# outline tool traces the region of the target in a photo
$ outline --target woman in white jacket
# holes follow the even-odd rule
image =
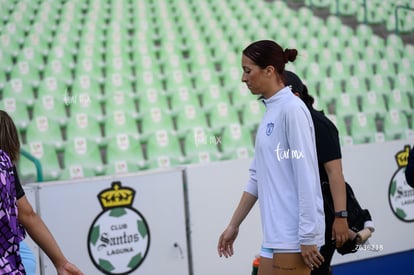
[[[317,267],[323,262],[323,258],[318,249],[324,244],[324,222],[323,201],[319,181],[319,173],[316,153],[314,129],[312,119],[306,106],[299,98],[294,95],[289,87],[285,87],[283,76],[285,64],[290,61],[294,61],[298,53],[296,49],[283,49],[276,42],[268,40],[263,40],[252,43],[244,49],[242,57],[243,80],[254,95],[259,95],[267,110],[257,130],[255,146],[255,154],[250,169],[250,178],[239,203],[227,227],[221,235],[218,244],[218,255],[227,257],[233,255],[233,244],[237,236],[240,225],[258,199],[262,223],[263,237],[261,255],[273,254],[273,259],[261,256],[258,275],[280,275],[286,274],[295,275],[310,274],[313,267]]]

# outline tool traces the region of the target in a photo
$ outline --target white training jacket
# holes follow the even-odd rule
[[[320,248],[324,243],[324,237],[325,223],[323,205],[323,199],[319,179],[319,174],[315,143],[314,127],[311,116],[307,108],[300,98],[294,95],[289,87],[285,87],[270,98],[262,100],[266,107],[266,111],[258,128],[256,136],[255,153],[250,169],[250,178],[246,186],[246,192],[258,197],[262,222],[263,238],[263,247],[277,249],[300,250],[300,245],[316,245]]]

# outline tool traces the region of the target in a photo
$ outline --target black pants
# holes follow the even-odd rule
[[[324,258],[325,261],[322,264],[319,268],[315,268],[311,273],[311,275],[328,275],[332,274],[331,271],[331,263],[336,247],[335,242],[332,241],[332,227],[334,220],[334,216],[331,214],[332,210],[327,206],[327,202],[326,204],[324,198],[325,221],[325,242],[324,246],[321,247],[320,252]]]

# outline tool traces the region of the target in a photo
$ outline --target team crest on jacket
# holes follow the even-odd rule
[[[274,128],[274,123],[268,123],[266,129],[266,135],[269,136],[270,136]]]

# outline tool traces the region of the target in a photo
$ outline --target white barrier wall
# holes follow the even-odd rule
[[[77,264],[86,275],[101,274],[189,274],[188,254],[182,172],[179,168],[171,171],[114,177],[104,177],[78,181],[49,183],[38,185],[38,209],[39,213],[57,240],[68,259]],[[42,274],[48,275],[57,274],[50,260],[41,253]],[[107,189],[112,189],[107,193],[102,193],[102,199],[99,195]],[[122,190],[124,187],[131,190]],[[112,186],[114,182],[120,183]],[[98,267],[105,271],[100,271]]]
[[[407,150],[407,146],[413,146],[414,140],[409,141],[401,141],[364,145],[350,146],[343,149],[344,174],[346,179],[352,186],[358,199],[362,206],[369,209],[375,224],[376,230],[369,241],[373,247],[361,247],[361,251],[357,253],[344,256],[336,254],[332,263],[340,263],[352,261],[370,257],[375,257],[412,249],[414,249],[414,240],[413,236],[414,228],[414,189],[407,185],[404,176],[404,168],[399,168],[396,160],[396,156],[400,151]],[[392,208],[398,208],[407,215],[405,218],[398,217],[394,212]],[[397,190],[394,196],[390,194],[393,181]],[[405,194],[397,195],[398,191]],[[373,251],[376,247],[380,251]]]
[[[229,259],[219,258],[216,249],[218,238],[227,225],[247,182],[250,159],[189,166],[181,170],[156,171],[119,176],[96,178],[78,181],[31,184],[38,194],[37,202],[39,213],[51,230],[67,256],[87,274],[119,274],[126,265],[125,258],[130,259],[128,249],[134,248],[141,251],[141,255],[134,258],[130,263],[134,268],[128,274],[162,275],[167,274],[178,275],[251,274],[251,264],[260,247],[261,241],[261,228],[258,208],[255,206],[243,224],[235,245],[235,255]],[[335,255],[333,263],[337,264],[414,249],[414,240],[411,235],[414,230],[414,189],[410,188],[402,178],[403,168],[399,168],[395,159],[397,153],[412,145],[414,141],[398,141],[383,143],[351,146],[343,148],[343,162],[345,178],[352,186],[362,206],[370,210],[377,230],[369,242],[380,251],[367,251],[369,247],[363,247],[364,251],[346,256]],[[121,206],[125,211],[113,211],[108,208],[103,208],[97,197],[115,181],[120,181],[122,186],[136,191],[132,206]],[[56,274],[48,259],[42,257],[42,274]],[[107,248],[121,242],[134,242],[134,236],[143,241],[130,246],[120,245],[119,250]],[[123,194],[112,190],[105,197],[110,206],[117,199],[108,195]],[[146,229],[150,232],[150,241],[145,243]],[[106,273],[99,271],[97,265],[105,269]],[[149,249],[145,258],[145,249],[148,244]],[[134,223],[140,225],[137,233]],[[184,193],[188,194],[188,205]],[[188,219],[188,230],[186,230],[186,219]],[[189,244],[187,240],[187,231],[189,235]]]
[[[217,245],[219,236],[223,231],[230,220],[232,214],[238,203],[248,179],[248,168],[250,164],[250,160],[239,160],[216,163],[203,166],[191,166],[187,168],[186,172],[188,184],[188,192],[190,211],[190,218],[191,238],[194,272],[195,275],[227,274],[251,274],[252,262],[255,256],[259,251],[261,240],[261,226],[260,222],[258,204],[256,204],[244,222],[241,228],[237,239],[235,243],[235,253],[233,257],[229,258],[219,258],[217,251]]]

